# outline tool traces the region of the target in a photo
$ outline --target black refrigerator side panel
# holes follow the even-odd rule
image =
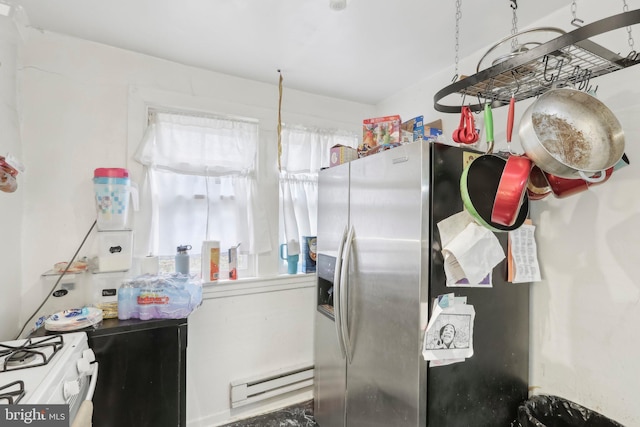
[[[187,324],[113,333],[103,333],[96,336],[89,335],[89,343],[94,352],[99,363],[99,375],[94,397],[93,427],[167,427],[186,426],[186,349]]]
[[[493,269],[493,287],[488,289],[446,287],[444,268],[437,223],[446,218],[463,210],[463,204],[460,195],[460,177],[463,170],[463,156],[468,150],[436,144],[433,146],[432,217],[432,258],[430,288],[430,302],[438,295],[453,292],[458,296],[466,296],[469,304],[473,305],[476,312],[473,337],[474,355],[463,362],[445,366],[429,368],[427,384],[427,427],[508,427],[516,418],[518,405],[528,398],[529,288],[529,284],[512,284],[506,282],[506,259]],[[506,253],[508,233],[496,233]]]

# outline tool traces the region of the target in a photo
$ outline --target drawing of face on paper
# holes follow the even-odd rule
[[[475,311],[472,305],[468,305],[465,303],[455,303],[454,305],[443,308],[438,305],[438,301],[435,299],[433,310],[425,332],[423,347],[423,357],[427,360],[435,361],[433,360],[461,359],[468,358],[473,356],[473,328],[475,316]]]
[[[428,333],[426,348],[430,350],[439,349],[460,349],[469,348],[470,327],[471,321],[471,315],[462,314],[460,315],[450,315],[442,314]]]

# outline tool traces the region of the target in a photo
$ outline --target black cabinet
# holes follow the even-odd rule
[[[94,399],[93,427],[186,427],[186,371],[187,319],[158,319],[145,321],[131,320],[105,319],[97,329],[87,330],[90,347],[94,352],[99,363],[99,374]]]

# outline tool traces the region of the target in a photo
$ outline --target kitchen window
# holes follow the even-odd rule
[[[280,179],[280,242],[288,244],[288,254],[299,253],[301,236],[317,236],[317,226],[318,174],[321,168],[330,167],[330,147],[339,144],[354,148],[358,146],[359,139],[354,133],[342,130],[321,129],[298,126],[290,126],[284,125],[282,129],[282,149]],[[280,272],[287,271],[284,261],[280,260]]]
[[[239,244],[239,277],[256,276],[256,254],[271,251],[266,214],[257,190],[256,169],[258,154],[259,125],[256,120],[149,109],[148,126],[134,158],[145,167],[141,188],[141,210],[137,216],[137,242],[147,246],[150,253],[160,256],[162,270],[169,272],[174,271],[173,259],[177,246],[190,245],[191,273],[199,273],[202,242],[208,240],[220,240],[221,256],[221,277],[227,277],[228,266],[227,249]]]

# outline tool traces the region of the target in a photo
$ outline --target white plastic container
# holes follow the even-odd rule
[[[115,318],[118,316],[118,296],[119,290],[126,277],[126,272],[94,273],[89,275],[90,285],[89,283],[90,295],[90,299],[88,304],[93,306],[102,310],[104,319]]]
[[[86,283],[86,273],[66,274],[60,278],[61,274],[50,270],[41,275],[41,282],[44,295],[51,293],[51,296],[43,308],[45,314],[50,314],[69,309],[80,308],[86,305],[90,297]],[[58,280],[61,279],[53,291],[53,286]]]
[[[118,168],[99,168],[94,170],[94,185],[97,216],[97,224],[98,230],[121,230],[126,228],[128,219],[129,207],[130,200],[132,199],[134,210],[138,210],[138,196],[137,189],[131,183],[126,169]]]
[[[91,282],[90,287],[91,290],[89,303],[97,307],[106,303],[117,303],[118,298],[117,296],[118,290],[125,279],[125,272],[111,272],[109,273],[95,273],[90,275]]]
[[[98,271],[102,273],[104,272],[125,271],[129,270],[132,264],[133,242],[133,232],[130,230],[124,230],[120,231],[102,231],[98,232]]]

